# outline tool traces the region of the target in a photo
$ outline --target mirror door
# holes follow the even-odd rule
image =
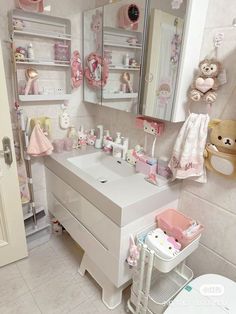
[[[170,121],[174,102],[176,83],[180,57],[183,33],[184,21],[186,9],[186,0],[178,7],[173,7],[173,1],[169,0],[152,0],[150,3],[150,9],[147,44],[146,51],[146,67],[144,81],[145,86],[144,91],[142,114],[147,116]]]

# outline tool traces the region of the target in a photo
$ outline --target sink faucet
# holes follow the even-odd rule
[[[107,145],[107,144],[113,147],[114,148],[120,148],[118,149],[122,150],[122,159],[125,160],[126,160],[127,150],[128,152],[129,139],[127,138],[122,137],[122,142],[124,143],[120,144],[119,144],[109,140],[105,140],[105,144]]]

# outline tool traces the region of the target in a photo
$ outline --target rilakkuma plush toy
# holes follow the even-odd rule
[[[219,75],[222,70],[222,66],[220,62],[214,59],[203,59],[205,60],[201,61],[199,65],[200,73],[196,79],[195,79],[193,84],[191,87],[189,94],[190,99],[197,102],[201,100],[209,104],[215,103],[217,95],[216,92],[218,89],[220,85],[218,78]]]
[[[211,130],[210,137],[210,141],[207,145],[204,154],[205,160],[205,164],[208,170],[213,171],[219,174],[235,179],[236,177],[236,120],[222,120],[216,119],[209,122],[209,127]]]
[[[236,120],[225,120],[215,119],[211,121],[210,120],[209,127],[211,129],[210,140],[210,144],[214,147],[213,150],[229,154],[235,154],[236,156]]]

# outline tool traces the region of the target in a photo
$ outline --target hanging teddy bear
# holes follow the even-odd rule
[[[219,75],[222,70],[222,66],[220,62],[214,59],[203,59],[205,60],[201,61],[199,65],[200,73],[196,79],[194,81],[189,92],[189,95],[190,99],[196,102],[201,101],[210,104],[214,103],[216,101],[217,95],[216,91],[217,91],[220,85],[220,82],[218,78]]]

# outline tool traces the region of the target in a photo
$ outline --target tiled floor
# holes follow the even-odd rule
[[[49,313],[94,314],[105,314],[109,313],[113,314],[125,314],[125,305],[129,292],[128,288],[123,295],[123,303],[116,309],[112,311],[108,310],[103,304],[101,300],[101,289],[91,277],[86,273],[86,277],[81,277],[77,271],[83,253],[66,232],[61,236],[52,236],[50,241],[30,251],[29,258],[20,261],[7,266],[0,269],[0,314],[32,314]]]

